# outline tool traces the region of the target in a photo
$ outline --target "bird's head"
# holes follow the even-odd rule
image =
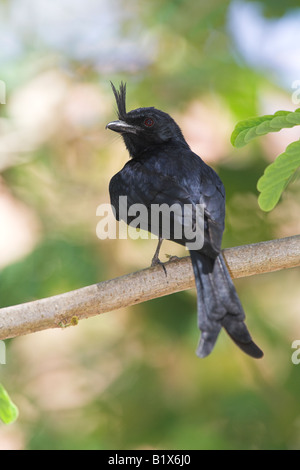
[[[116,101],[118,110],[118,120],[109,123],[105,127],[121,134],[131,157],[137,157],[142,151],[151,146],[160,145],[169,142],[180,143],[188,147],[186,142],[179,127],[173,119],[168,114],[153,107],[147,107],[135,109],[126,113],[126,85],[122,82],[118,91],[113,84],[111,84]]]

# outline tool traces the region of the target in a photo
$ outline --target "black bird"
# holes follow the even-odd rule
[[[115,210],[116,220],[122,218],[121,210],[119,206],[120,196],[127,196],[126,213],[132,204],[142,204],[147,208],[149,215],[145,228],[152,232],[150,211],[153,204],[159,205],[164,204],[170,206],[176,204],[183,208],[186,204],[193,209],[181,218],[174,216],[172,222],[180,220],[182,225],[188,224],[195,228],[197,221],[196,205],[201,203],[204,208],[204,243],[200,249],[190,249],[190,253],[194,272],[197,291],[198,325],[202,333],[197,350],[198,357],[205,357],[212,351],[222,326],[235,343],[246,353],[255,358],[263,357],[263,353],[253,341],[244,322],[245,314],[237,294],[221,252],[221,243],[224,229],[225,207],[225,189],[218,175],[198,156],[192,152],[176,122],[166,113],[153,107],[139,108],[126,113],[126,85],[122,83],[118,91],[111,83],[118,110],[118,120],[108,123],[107,128],[121,134],[131,158],[119,172],[111,179],[109,187],[111,203]],[[173,227],[168,238],[180,244],[189,246],[187,237],[175,238]],[[164,234],[158,232],[160,239],[152,264],[158,261],[158,253]],[[128,216],[126,222],[130,222],[133,218]]]

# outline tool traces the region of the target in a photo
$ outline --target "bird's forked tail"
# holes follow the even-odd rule
[[[234,342],[247,354],[255,358],[260,358],[264,355],[261,350],[253,341],[245,323],[245,314],[236,291],[224,259],[221,252],[216,259],[210,258],[204,254],[197,251],[191,250],[190,253],[194,272],[197,291],[198,321],[198,326],[202,333],[197,351],[198,357],[204,357],[211,353],[221,329],[223,327]]]

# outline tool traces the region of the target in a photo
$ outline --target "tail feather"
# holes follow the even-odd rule
[[[254,343],[248,330],[244,322],[245,318],[245,314],[239,299],[224,259],[221,252],[215,260],[203,254],[196,251],[190,251],[195,277],[197,292],[198,318],[198,326],[202,333],[197,352],[198,357],[206,357],[212,350],[217,340],[220,330],[223,327],[234,342],[247,354],[255,358],[263,357],[263,353],[258,346]]]

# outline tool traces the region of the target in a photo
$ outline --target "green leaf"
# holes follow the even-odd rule
[[[14,403],[11,400],[8,394],[2,385],[0,383],[0,419],[6,424],[11,423],[17,419],[19,412],[18,414],[18,409]]]
[[[297,141],[290,144],[283,153],[279,155],[275,161],[266,168],[264,174],[258,181],[257,188],[261,193],[259,196],[258,201],[260,208],[265,211],[269,211],[273,209],[278,202],[283,191],[289,182],[295,172],[300,165],[300,141]]]
[[[300,124],[300,113],[298,108],[297,113],[289,114],[286,119],[287,119],[287,121],[295,125]]]
[[[273,115],[266,115],[252,118],[238,122],[231,136],[231,141],[232,145],[238,148],[242,147],[254,138],[272,132],[277,132],[284,128],[289,128],[300,124],[300,108],[293,112],[285,111],[278,111]]]
[[[266,120],[267,118],[272,119],[273,115],[267,116],[266,114],[266,116],[250,118],[246,120],[238,122],[236,125],[234,130],[231,136],[231,142],[233,146],[237,147],[241,147],[247,143],[244,139],[244,138],[247,134],[247,132],[253,128],[255,129],[258,126]]]

